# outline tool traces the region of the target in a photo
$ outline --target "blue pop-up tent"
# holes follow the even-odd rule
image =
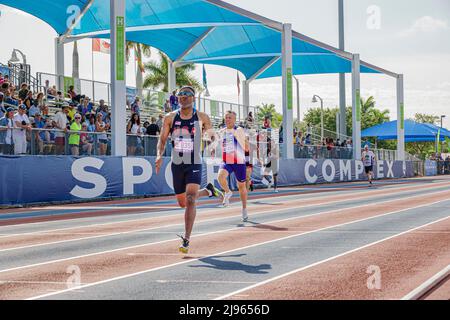
[[[411,120],[405,120],[405,142],[435,142],[440,130],[439,141],[445,141],[445,137],[450,138],[450,131],[444,128],[441,128],[435,125],[431,124],[418,123]],[[379,140],[397,140],[397,121],[391,121],[393,122],[388,122],[366,129],[362,131],[362,137],[375,137]]]

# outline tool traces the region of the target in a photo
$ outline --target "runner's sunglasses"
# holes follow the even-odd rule
[[[182,91],[184,92],[180,92],[179,91],[178,96],[193,97],[194,97],[194,93],[187,91]]]

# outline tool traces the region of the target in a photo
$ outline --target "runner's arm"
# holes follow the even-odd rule
[[[156,175],[157,173],[158,175],[162,165],[162,158],[165,151],[166,145],[170,132],[171,127],[173,120],[173,114],[169,114],[165,116],[157,148],[157,152],[156,165],[155,163],[156,169]]]

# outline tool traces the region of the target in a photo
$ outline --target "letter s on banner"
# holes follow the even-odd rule
[[[305,175],[307,182],[312,184],[317,182],[318,178],[318,177],[316,174],[312,175],[310,175],[310,167],[312,167],[316,168],[317,166],[317,162],[314,160],[311,159],[307,161],[305,165]]]
[[[92,167],[99,170],[103,167],[104,161],[100,159],[87,157],[75,160],[72,165],[71,171],[74,178],[79,181],[92,184],[94,185],[94,188],[89,189],[81,187],[77,185],[73,188],[70,194],[76,197],[84,199],[90,199],[98,197],[102,195],[106,191],[107,185],[107,181],[102,175],[90,172],[85,171],[85,167]]]
[[[152,166],[149,161],[143,158],[122,158],[123,170],[123,195],[134,195],[134,186],[139,184],[143,184],[150,180],[152,176],[153,171]],[[134,168],[139,166],[142,170],[142,174],[134,176]]]

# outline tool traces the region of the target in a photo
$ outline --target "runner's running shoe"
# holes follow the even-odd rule
[[[247,209],[243,209],[242,212],[242,221],[244,222],[248,222],[248,214]]]
[[[184,253],[182,254],[187,254],[189,251],[189,247],[190,241],[183,237],[179,235],[178,235],[182,240],[182,244],[179,248],[179,252]]]
[[[222,192],[213,186],[213,184],[209,183],[205,188],[211,192],[211,194],[210,198],[213,197],[219,197],[224,198],[224,196]]]
[[[233,196],[233,192],[229,191],[231,192],[227,193],[224,194],[223,205],[225,207],[229,206],[231,197]]]

